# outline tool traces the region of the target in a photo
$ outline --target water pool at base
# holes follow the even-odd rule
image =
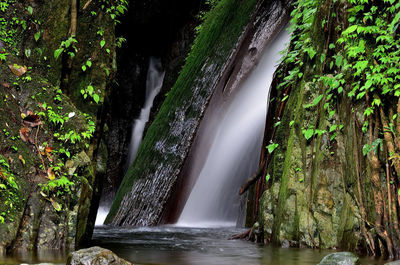
[[[169,226],[136,228],[115,228],[104,226],[96,227],[93,237],[93,245],[104,247],[113,251],[121,257],[136,264],[195,265],[231,265],[235,264],[258,265],[267,265],[272,264],[276,265],[291,264],[295,265],[316,264],[326,255],[335,251],[329,250],[322,251],[309,249],[281,248],[266,246],[262,246],[242,240],[228,240],[232,235],[244,232],[246,230],[234,228],[194,228]],[[360,264],[384,264],[385,262],[378,259],[363,257]]]

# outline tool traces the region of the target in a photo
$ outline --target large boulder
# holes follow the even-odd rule
[[[324,257],[318,265],[355,265],[359,264],[359,257],[356,255],[350,252],[337,252],[328,255]]]
[[[114,253],[110,250],[99,247],[90,247],[92,248],[83,249],[71,253],[68,258],[67,265],[131,265],[133,264],[119,257]]]

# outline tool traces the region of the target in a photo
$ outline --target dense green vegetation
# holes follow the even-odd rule
[[[78,6],[78,1],[72,1],[67,6],[49,1],[39,7],[32,4],[9,0],[0,2],[0,130],[0,202],[0,232],[2,236],[0,243],[1,248],[19,247],[13,241],[23,242],[28,249],[54,247],[46,245],[51,239],[39,240],[38,238],[54,235],[38,235],[36,231],[47,224],[47,231],[58,230],[54,234],[65,249],[77,245],[85,232],[92,193],[94,188],[95,163],[92,163],[98,140],[94,139],[97,123],[97,115],[103,103],[110,77],[115,71],[112,64],[115,47],[123,43],[123,38],[115,38],[114,27],[119,18],[127,9],[127,0],[103,1],[96,3],[89,1]],[[64,227],[68,227],[70,234],[64,236]]]

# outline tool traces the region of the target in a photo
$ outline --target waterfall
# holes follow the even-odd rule
[[[146,94],[145,101],[140,114],[139,118],[134,120],[132,128],[132,131],[129,149],[128,150],[128,155],[125,170],[126,171],[135,158],[137,151],[142,140],[145,126],[149,119],[151,107],[155,98],[160,91],[162,86],[165,73],[162,69],[161,58],[151,57],[149,59],[149,66],[147,74],[146,85]],[[96,218],[95,226],[102,225],[109,211],[110,206],[100,205]]]
[[[207,158],[180,216],[177,223],[178,226],[204,227],[217,226],[235,226],[238,216],[240,198],[238,192],[240,187],[257,169],[263,137],[266,115],[269,99],[269,88],[280,57],[279,51],[283,50],[285,46],[289,41],[289,33],[283,29],[265,50],[259,62],[247,78],[240,86],[238,91],[232,98],[225,109],[224,113],[217,124],[216,133],[208,152]]]
[[[135,119],[132,129],[131,139],[128,154],[126,169],[127,170],[133,161],[135,157],[142,139],[145,126],[148,121],[150,115],[150,111],[153,104],[155,98],[159,92],[162,86],[165,73],[162,69],[161,60],[160,58],[150,57],[149,62],[149,66],[147,74],[146,87],[146,95],[145,102],[138,119]]]

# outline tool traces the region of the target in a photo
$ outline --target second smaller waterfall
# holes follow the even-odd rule
[[[132,127],[132,131],[130,143],[127,160],[125,167],[126,172],[135,157],[142,139],[146,123],[148,122],[152,105],[155,98],[160,91],[162,87],[165,73],[162,68],[161,59],[154,57],[150,57],[146,83],[146,95],[144,104],[141,110],[140,116],[134,120]],[[105,219],[109,211],[109,206],[104,205],[100,205],[97,215],[95,226],[103,225]]]
[[[155,98],[160,91],[163,83],[165,73],[162,69],[161,59],[154,57],[150,57],[149,62],[149,66],[147,74],[146,87],[146,95],[145,102],[140,114],[139,118],[134,120],[133,126],[126,167],[127,170],[133,161],[135,157],[143,137],[145,126],[149,119],[151,107]]]

